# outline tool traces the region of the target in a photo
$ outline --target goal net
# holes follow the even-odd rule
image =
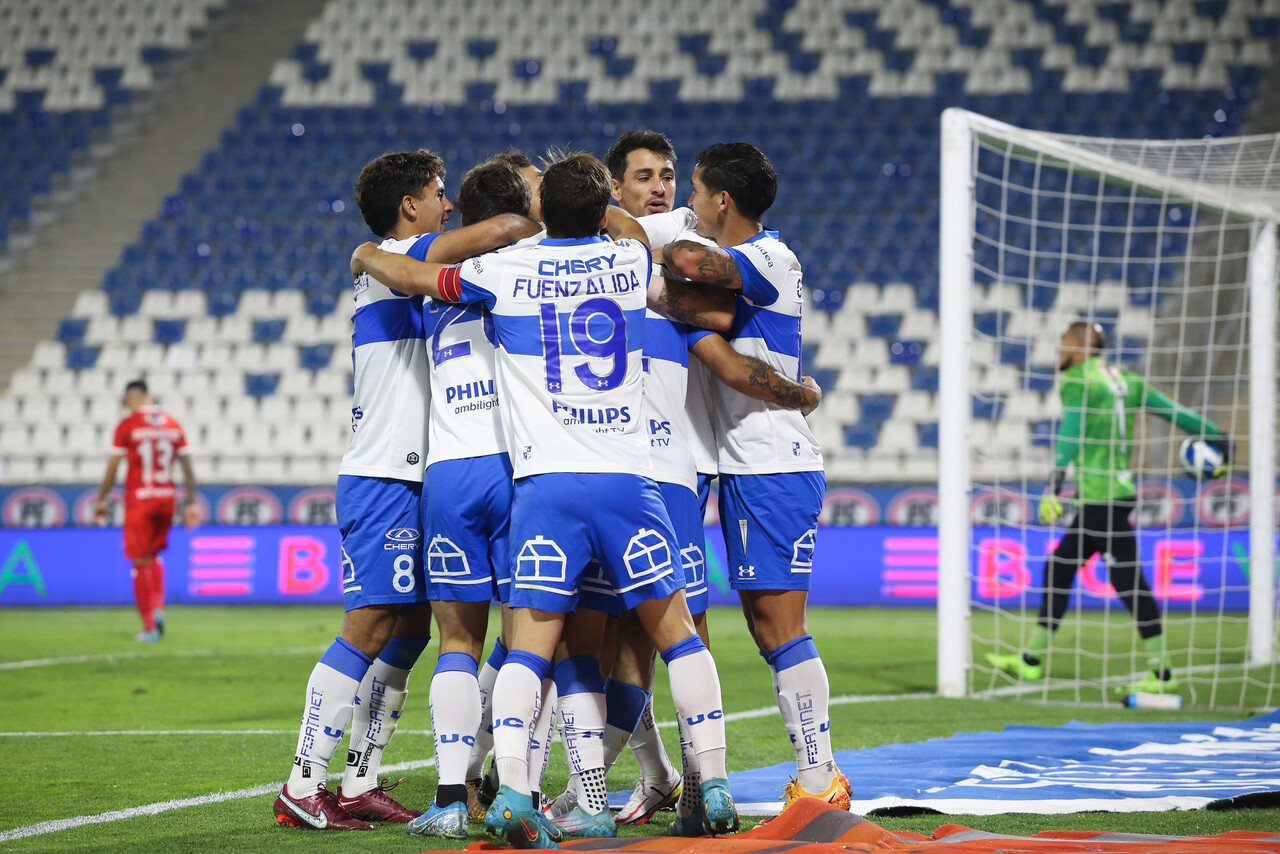
[[[942,117],[939,552],[939,692],[945,695],[1021,696],[1042,700],[1114,702],[1159,664],[1177,680],[1159,688],[1200,706],[1256,707],[1280,702],[1276,660],[1276,223],[1280,218],[1280,135],[1177,141],[1103,139],[1038,133],[951,108]],[[1216,425],[1235,442],[1228,476],[1196,480],[1176,460],[1185,433],[1148,408],[1138,409],[1127,434],[1125,411],[1092,413],[1086,399],[1081,422],[1107,417],[1120,434],[1108,447],[1113,484],[1132,477],[1133,502],[1110,510],[1131,520],[1141,570],[1159,611],[1161,632],[1145,641],[1112,582],[1128,576],[1107,547],[1090,557],[1088,538],[1073,581],[1051,597],[1068,603],[1061,620],[1040,613],[1048,590],[1047,560],[1079,511],[1080,457],[1073,460],[1061,491],[1062,517],[1043,525],[1037,508],[1053,470],[1061,416],[1060,339],[1075,320],[1099,325],[1105,335],[1104,361],[1117,398],[1143,383]]]

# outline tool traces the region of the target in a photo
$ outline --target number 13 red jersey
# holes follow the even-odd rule
[[[144,406],[121,421],[116,427],[112,453],[127,457],[126,500],[138,500],[172,497],[176,494],[174,473],[176,457],[187,450],[184,432],[176,420],[155,406]]]

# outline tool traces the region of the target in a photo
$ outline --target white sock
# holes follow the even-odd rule
[[[678,713],[687,727],[703,780],[727,777],[725,754],[726,750],[725,732],[719,680],[714,661],[698,636],[694,635],[660,652],[667,666],[672,696]]]
[[[543,679],[541,707],[535,723],[531,742],[529,762],[529,786],[531,791],[542,792],[542,781],[549,759],[557,705],[557,689],[554,679]]]
[[[562,735],[571,773],[578,776],[579,805],[589,813],[595,814],[608,807],[596,785],[585,786],[583,780],[595,781],[595,772],[604,772],[604,758],[605,694],[597,658],[584,656],[568,658],[555,665],[559,714],[563,724]]]
[[[682,756],[682,772],[683,780],[681,796],[676,806],[677,815],[685,817],[693,815],[701,805],[700,783],[701,779],[696,756],[686,726],[682,719],[678,723],[680,733]]]
[[[677,776],[675,769],[667,754],[653,716],[653,700],[650,694],[638,725],[629,742],[630,747],[640,767],[641,774],[645,779],[669,781]]]
[[[481,701],[480,725],[477,731],[466,773],[466,779],[473,780],[480,778],[484,772],[484,762],[493,746],[492,709],[491,701],[493,689],[500,669],[508,653],[507,649],[499,637],[485,663],[478,674],[478,684]]]
[[[767,661],[775,669],[780,709],[785,703],[784,722],[789,714],[794,722],[793,743],[797,765],[797,779],[805,790],[814,794],[824,791],[836,776],[830,741],[829,702],[829,683],[824,667],[811,637],[806,635],[788,642],[769,654]]]
[[[492,701],[493,705],[495,761],[501,783],[520,794],[529,794],[529,750],[532,730],[541,706],[541,683],[549,675],[551,663],[535,654],[513,649],[507,657],[495,684]]]
[[[294,764],[285,788],[291,797],[302,799],[313,795],[323,786],[329,764],[351,719],[354,700],[364,676],[371,664],[370,659],[345,640],[337,637],[313,668],[308,681],[298,743],[295,751]]]
[[[394,733],[407,696],[407,684],[411,670],[430,638],[391,638],[365,674],[355,698],[346,768],[341,786],[344,797],[352,797],[370,791],[378,785],[378,774],[383,753]]]
[[[464,785],[481,713],[480,692],[476,674],[476,662],[466,653],[441,653],[431,682],[429,705],[435,748],[435,760],[439,785]]]

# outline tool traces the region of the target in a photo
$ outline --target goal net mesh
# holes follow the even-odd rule
[[[1109,140],[974,126],[971,150],[972,286],[969,349],[970,595],[970,693],[1022,696],[1045,700],[1113,702],[1148,671],[1149,652],[1110,580],[1108,554],[1094,555],[1076,574],[1066,615],[1042,656],[1045,678],[994,667],[990,656],[1020,655],[1028,647],[1046,591],[1046,560],[1076,513],[1073,474],[1061,493],[1065,514],[1053,525],[1040,524],[1037,507],[1054,464],[1054,445],[1061,419],[1059,344],[1072,321],[1096,322],[1106,333],[1105,360],[1210,420],[1235,439],[1236,455],[1228,477],[1198,481],[1184,473],[1176,457],[1184,432],[1141,410],[1128,441],[1137,500],[1130,518],[1137,533],[1140,565],[1161,614],[1166,658],[1185,702],[1210,706],[1271,706],[1278,700],[1276,665],[1249,666],[1250,573],[1275,569],[1249,566],[1249,427],[1250,255],[1262,224],[1280,215],[1280,136],[1184,141]]]

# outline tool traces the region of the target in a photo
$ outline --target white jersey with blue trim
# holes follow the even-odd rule
[[[422,297],[403,294],[393,290],[365,273],[354,284],[353,349],[354,392],[352,406],[352,436],[339,468],[339,474],[387,478],[421,483],[428,444],[428,409],[430,393],[426,347],[422,323]],[[436,233],[401,239],[385,239],[379,248],[422,260]]]
[[[666,318],[651,310],[646,310],[644,348],[644,410],[649,440],[654,481],[683,485],[696,492],[697,484],[695,463],[690,442],[692,427],[684,404],[688,386],[689,354],[689,328],[684,324]]]
[[[459,269],[460,303],[483,304],[492,314],[497,345],[496,374],[502,422],[516,478],[551,472],[615,473],[652,476],[643,407],[642,352],[645,331],[644,316],[651,261],[647,247],[635,241],[595,238],[545,239],[534,245],[514,246],[464,262]]]
[[[712,379],[710,371],[697,358],[689,359],[686,355],[685,362],[687,371],[686,386],[683,401],[686,444],[692,457],[696,473],[713,474],[717,473],[717,445],[711,414],[712,400],[710,393]],[[690,208],[684,207],[667,212],[638,218],[656,257],[665,244],[679,240],[689,240],[708,245],[716,245],[695,232],[697,217]],[[654,465],[657,470],[661,464],[655,454]],[[659,276],[660,266],[653,274]],[[680,484],[684,480],[669,480]]]
[[[429,299],[423,307],[423,325],[430,362],[431,391],[427,466],[441,461],[486,456],[508,451],[498,412],[501,401],[496,389],[494,320],[487,310],[475,305],[457,305]]]
[[[762,360],[786,376],[800,380],[802,272],[795,254],[771,231],[762,231],[749,241],[726,249],[737,265],[744,283],[728,338],[736,351]],[[746,396],[724,384],[713,383],[716,426],[719,443],[719,472],[731,474],[761,474],[823,470],[821,449],[800,412]]]

